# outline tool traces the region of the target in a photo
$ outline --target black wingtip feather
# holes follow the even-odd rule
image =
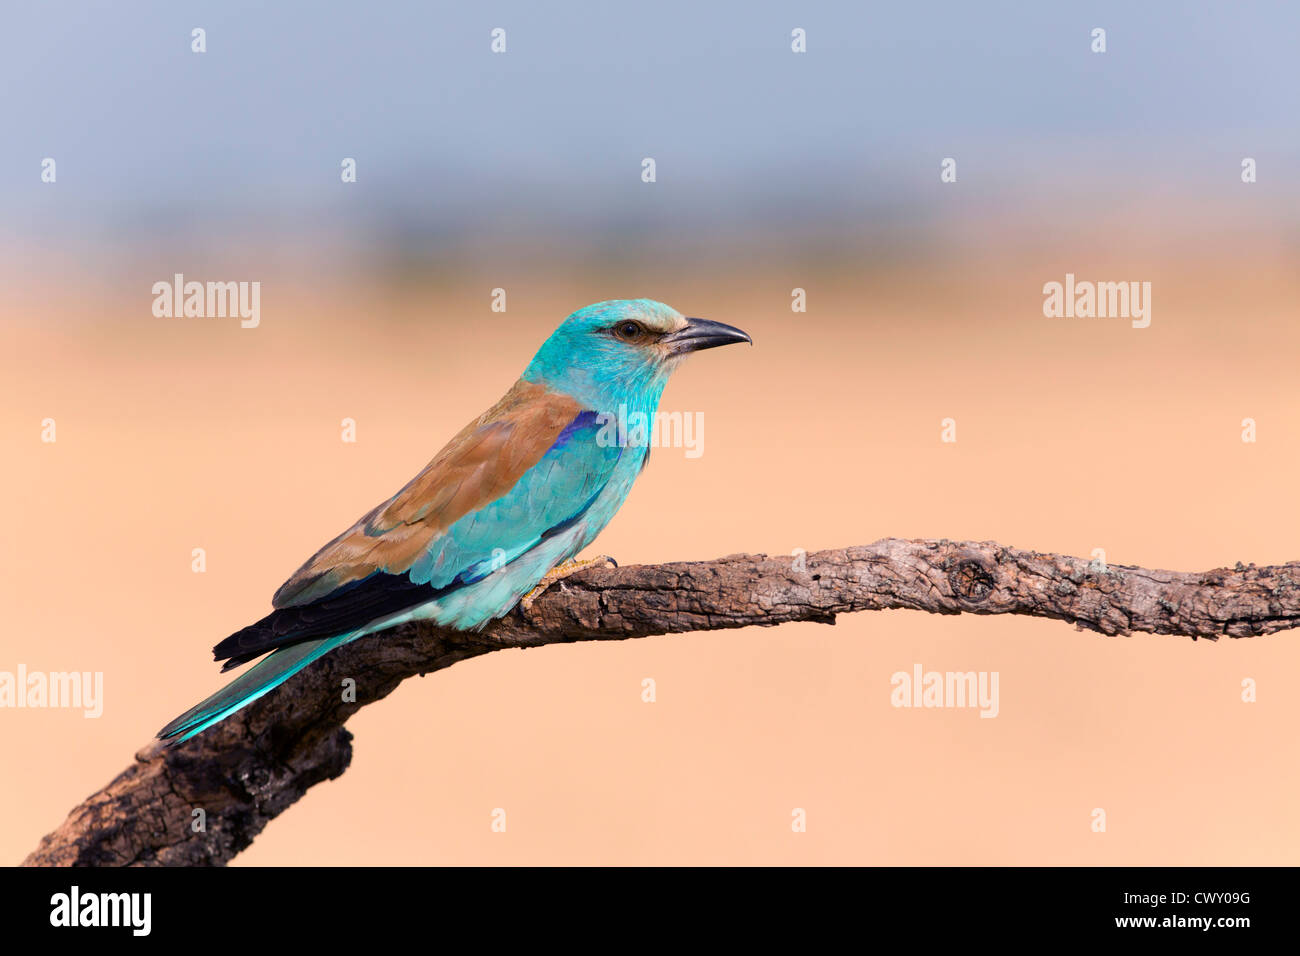
[[[258,621],[228,636],[213,648],[214,660],[225,661],[222,673],[243,665],[272,650],[309,640],[334,636],[360,628],[377,620],[423,604],[459,585],[458,581],[447,588],[438,589],[426,584],[413,584],[405,574],[393,575],[380,572],[346,585],[308,604],[280,608]]]

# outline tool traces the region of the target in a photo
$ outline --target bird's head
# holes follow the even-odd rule
[[[685,317],[672,308],[649,299],[607,301],[585,307],[570,315],[548,338],[525,371],[523,377],[577,397],[593,408],[608,408],[623,402],[641,404],[642,398],[655,405],[670,374],[688,353],[740,342],[753,342],[747,333],[726,324],[702,319]]]

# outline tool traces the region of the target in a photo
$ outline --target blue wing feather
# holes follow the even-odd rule
[[[426,603],[481,580],[518,559],[547,538],[575,523],[585,514],[610,479],[624,449],[620,445],[599,440],[601,425],[594,412],[581,412],[560,434],[542,458],[523,474],[507,494],[461,517],[405,572],[394,573],[381,569],[305,604],[281,608],[224,639],[214,649],[215,660],[226,660],[227,671],[274,649],[352,631]],[[490,608],[484,617],[497,616],[509,607]]]

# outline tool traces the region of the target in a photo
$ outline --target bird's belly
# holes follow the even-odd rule
[[[580,521],[569,529],[543,541],[511,562],[475,582],[404,613],[399,620],[381,624],[386,627],[412,620],[430,620],[442,626],[463,630],[479,629],[488,622],[505,614],[544,577],[551,568],[576,554],[589,540],[585,523]],[[381,626],[371,625],[371,629],[378,630]]]

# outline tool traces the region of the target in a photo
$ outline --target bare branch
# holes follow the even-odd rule
[[[342,725],[356,710],[387,695],[402,681],[495,650],[803,621],[833,623],[838,613],[905,608],[939,613],[1018,614],[1057,619],[1106,634],[1146,633],[1216,639],[1260,636],[1300,625],[1300,561],[1272,567],[1241,566],[1193,574],[1115,565],[1103,568],[1073,557],[1017,550],[992,543],[884,539],[874,544],[809,554],[802,560],[738,554],[713,561],[586,569],[550,588],[526,614],[517,609],[479,633],[459,633],[424,625],[407,625],[342,647],[230,719],[177,748],[152,744],[137,753],[131,767],[80,805],[24,862],[28,865],[220,864],[229,861],[313,784],[342,775],[351,758],[351,736]],[[356,680],[357,703],[342,702],[342,679]],[[205,811],[205,829],[194,833],[195,809]]]

